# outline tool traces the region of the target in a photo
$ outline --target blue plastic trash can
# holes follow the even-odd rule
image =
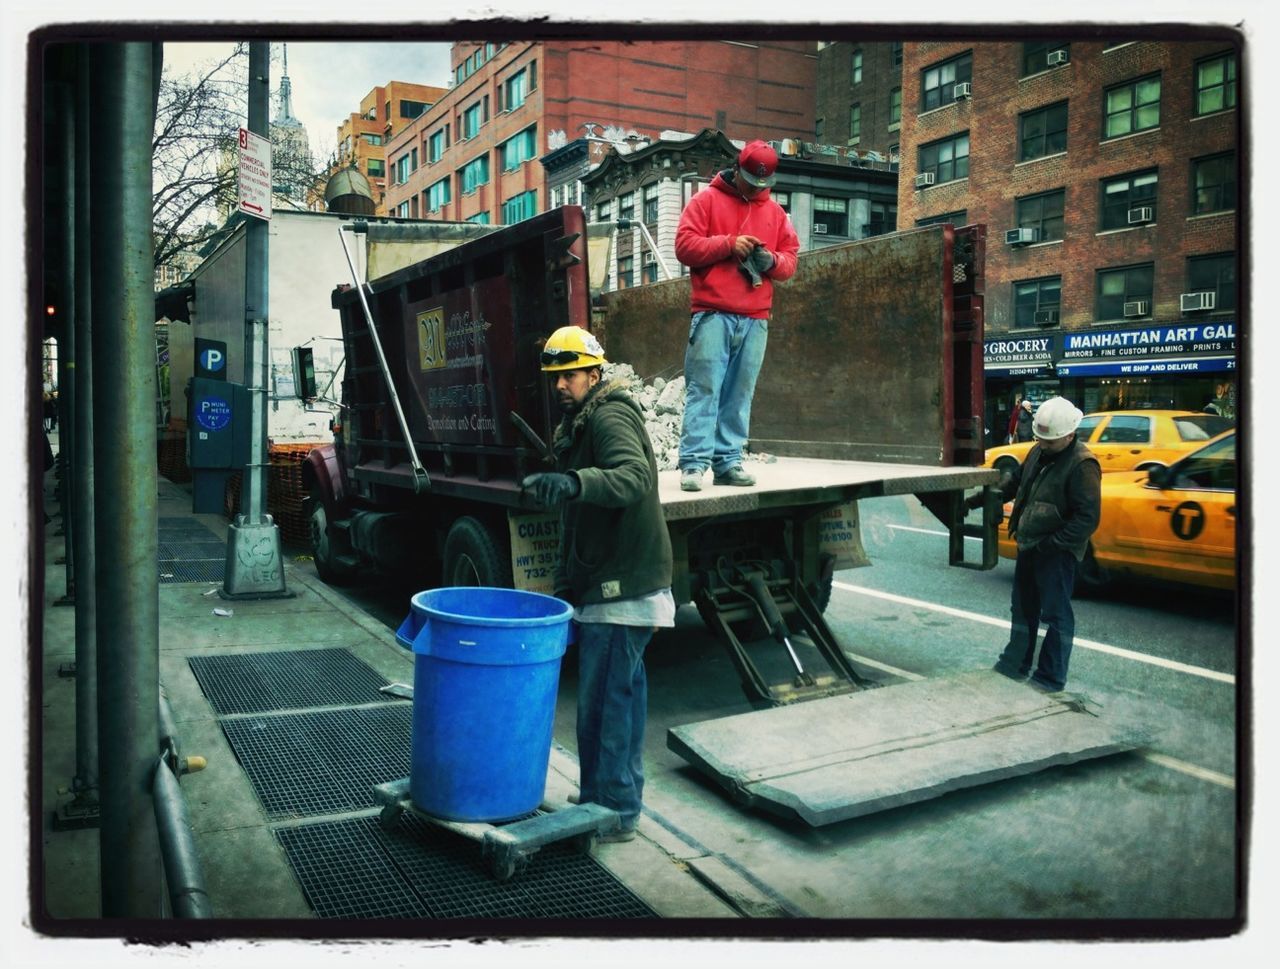
[[[410,797],[415,807],[430,816],[455,821],[497,822],[532,813],[544,796],[561,659],[570,640],[571,605],[552,596],[504,588],[456,587],[422,591],[412,597],[410,614],[397,632],[397,641],[411,644],[415,659]]]

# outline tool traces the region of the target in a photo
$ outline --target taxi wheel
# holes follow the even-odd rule
[[[1077,567],[1073,593],[1077,595],[1086,595],[1096,593],[1105,587],[1109,579],[1108,572],[1096,561],[1091,544],[1086,551],[1084,560]]]
[[[995,460],[993,467],[1002,474],[1008,474],[1013,475],[1017,473],[1019,466],[1017,460],[1011,457],[1005,456]]]

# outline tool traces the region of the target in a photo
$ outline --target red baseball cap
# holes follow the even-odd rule
[[[757,188],[766,188],[774,184],[778,160],[776,152],[772,147],[762,140],[753,140],[744,146],[738,155],[738,169],[745,182]]]

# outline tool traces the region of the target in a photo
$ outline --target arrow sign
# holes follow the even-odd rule
[[[272,215],[272,183],[271,144],[269,139],[241,127],[238,133],[239,156],[238,179],[238,210],[269,222]]]

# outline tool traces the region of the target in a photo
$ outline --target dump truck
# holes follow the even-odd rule
[[[708,628],[723,641],[757,717],[786,716],[786,723],[734,725],[733,739],[765,734],[828,737],[800,790],[753,763],[732,764],[716,722],[673,730],[668,744],[746,802],[822,824],[941,791],[931,778],[887,799],[882,789],[859,791],[850,778],[869,777],[848,745],[858,703],[876,683],[856,670],[823,618],[835,569],[868,564],[859,536],[858,501],[874,497],[915,494],[947,530],[949,564],[986,570],[996,565],[997,472],[982,468],[982,291],[985,227],[940,224],[802,254],[793,280],[777,288],[769,350],[757,385],[750,447],[775,459],[751,464],[756,487],[680,491],[677,470],[660,471],[659,494],[674,553],[673,591],[677,604],[694,603]],[[495,231],[385,275],[338,286],[331,299],[341,318],[346,366],[333,444],[312,450],[303,469],[314,558],[320,577],[336,584],[370,572],[421,575],[424,585],[487,585],[551,592],[559,536],[557,516],[539,509],[520,487],[524,476],[546,468],[547,445],[561,416],[538,358],[548,334],[565,324],[589,327],[601,337],[608,358],[648,375],[679,370],[688,329],[688,277],[610,293],[598,292],[602,233],[573,205]],[[936,684],[916,701],[933,711],[954,707],[954,735],[933,731],[929,745],[947,786],[963,786],[947,762],[970,764],[969,754],[947,744],[970,744],[972,710],[1004,705],[1007,685],[980,679],[979,684]],[[1044,754],[1059,762],[1111,749],[1091,734]],[[981,525],[966,525],[963,499],[975,487],[987,494]],[[1028,771],[1041,765],[1044,742],[1030,743],[1019,761]],[[981,536],[981,555],[967,561],[964,538]],[[1032,699],[1027,723],[1043,719],[1048,701]],[[343,227],[343,244],[364,230],[353,222]],[[772,747],[748,742],[740,753]]]

